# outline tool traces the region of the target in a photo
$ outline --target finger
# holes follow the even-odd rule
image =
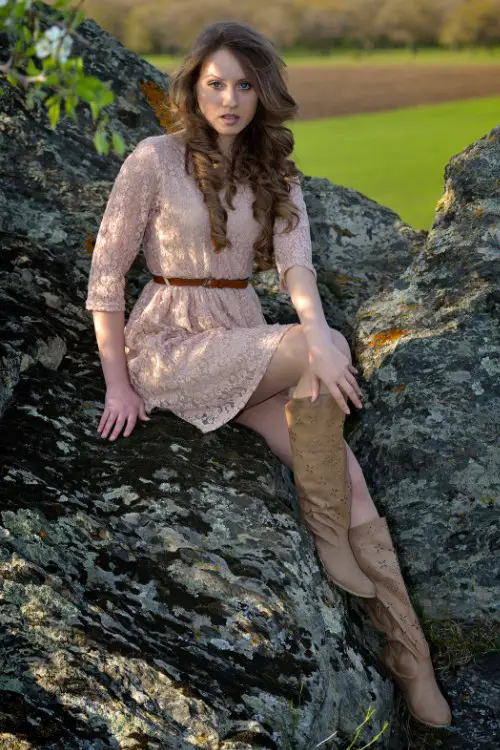
[[[336,383],[332,382],[332,383],[328,384],[329,389],[333,397],[337,402],[341,409],[347,414],[351,413],[350,412],[349,408],[343,397],[343,395]]]
[[[339,384],[346,396],[352,400],[352,402],[361,407],[361,402],[358,397],[355,390],[345,377],[344,380]]]
[[[109,433],[113,426],[117,416],[116,412],[109,412],[107,421],[106,422],[101,432],[101,437],[106,437]]]
[[[115,439],[120,434],[124,424],[125,420],[125,415],[120,414],[117,419],[114,429],[110,436],[111,441]]]
[[[128,437],[136,425],[137,417],[135,414],[130,414],[127,419],[127,424],[126,428],[124,432],[124,437]]]
[[[100,431],[103,429],[106,423],[110,416],[111,412],[107,409],[106,408],[102,415],[97,429]]]
[[[349,373],[348,372],[345,376],[346,379],[351,385],[355,390],[360,400],[362,399],[362,392],[354,376]]]
[[[151,418],[148,416],[143,403],[141,403],[139,411],[139,418],[144,420],[148,420],[148,422]]]
[[[313,403],[317,400],[319,391],[319,380],[317,376],[313,373],[311,373],[311,402]]]

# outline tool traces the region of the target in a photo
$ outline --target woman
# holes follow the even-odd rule
[[[106,385],[105,407],[97,430],[104,439],[130,435],[138,419],[148,419],[147,411],[164,407],[207,433],[231,421],[244,424],[261,434],[277,456],[293,470],[304,521],[312,533],[327,575],[340,587],[363,598],[372,620],[388,637],[384,661],[398,682],[415,717],[432,727],[450,724],[451,712],[437,685],[426,642],[405,588],[385,518],[378,516],[357,461],[342,437],[348,397],[361,409],[360,392],[346,339],[326,324],[316,284],[307,214],[296,166],[287,156],[293,151],[293,133],[282,124],[298,110],[283,81],[283,64],[270,41],[245,23],[219,22],[205,28],[170,85],[171,133],[142,140],[125,160],[110,195],[93,251],[86,308],[92,311]],[[289,293],[301,323],[267,325],[253,287],[247,283],[255,262],[259,269],[278,268],[280,290]],[[152,279],[146,284],[124,328],[124,280],[142,242]]]

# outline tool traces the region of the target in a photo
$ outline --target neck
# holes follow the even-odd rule
[[[226,137],[220,137],[219,135],[218,142],[218,146],[221,151],[228,159],[231,158],[234,141],[234,138],[229,139]]]

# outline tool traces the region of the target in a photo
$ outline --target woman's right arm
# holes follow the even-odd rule
[[[119,436],[124,425],[127,421],[124,437],[129,436],[135,426],[138,417],[144,420],[150,420],[146,413],[143,401],[133,389],[129,379],[125,351],[124,324],[124,311],[105,311],[93,310],[93,319],[101,364],[106,384],[105,407],[98,428],[102,438],[108,437],[112,440]],[[114,427],[113,431],[110,436],[110,430]]]
[[[154,138],[147,138],[139,143],[123,163],[113,185],[99,229],[92,255],[85,309],[92,311],[95,331],[106,387],[105,407],[98,428],[102,437],[108,437],[112,440],[117,438],[126,422],[125,437],[130,434],[138,418],[148,419],[142,399],[133,389],[129,379],[125,350],[124,318],[125,314],[125,277],[137,254],[158,195],[158,175],[159,171]]]
[[[124,321],[124,311],[113,311],[115,312],[93,310],[92,314],[102,369],[107,388],[131,387],[127,367],[125,352]]]

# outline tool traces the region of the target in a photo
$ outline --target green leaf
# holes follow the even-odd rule
[[[27,74],[30,76],[37,76],[40,72],[40,71],[35,64],[33,59],[29,59],[27,67]]]
[[[105,153],[108,145],[106,135],[103,131],[97,131],[94,136],[93,141],[97,150],[99,154]]]
[[[112,135],[112,143],[114,151],[120,156],[124,155],[126,145],[125,142],[119,133],[113,130]]]
[[[102,107],[106,107],[114,101],[115,97],[114,93],[110,89],[105,88],[99,92],[98,99],[99,105]]]
[[[17,3],[11,10],[12,17],[15,19],[22,19],[25,13],[25,8],[24,3]]]
[[[93,120],[95,123],[99,113],[100,108],[98,104],[92,100],[89,104],[91,111]]]
[[[58,101],[49,108],[48,112],[51,128],[54,130],[60,115],[60,101]]]
[[[99,91],[101,87],[103,82],[98,78],[94,76],[85,76],[84,81],[85,84],[88,89],[94,92]]]
[[[85,13],[81,12],[83,11],[78,11],[76,14],[70,27],[71,30],[75,30],[86,18]]]

